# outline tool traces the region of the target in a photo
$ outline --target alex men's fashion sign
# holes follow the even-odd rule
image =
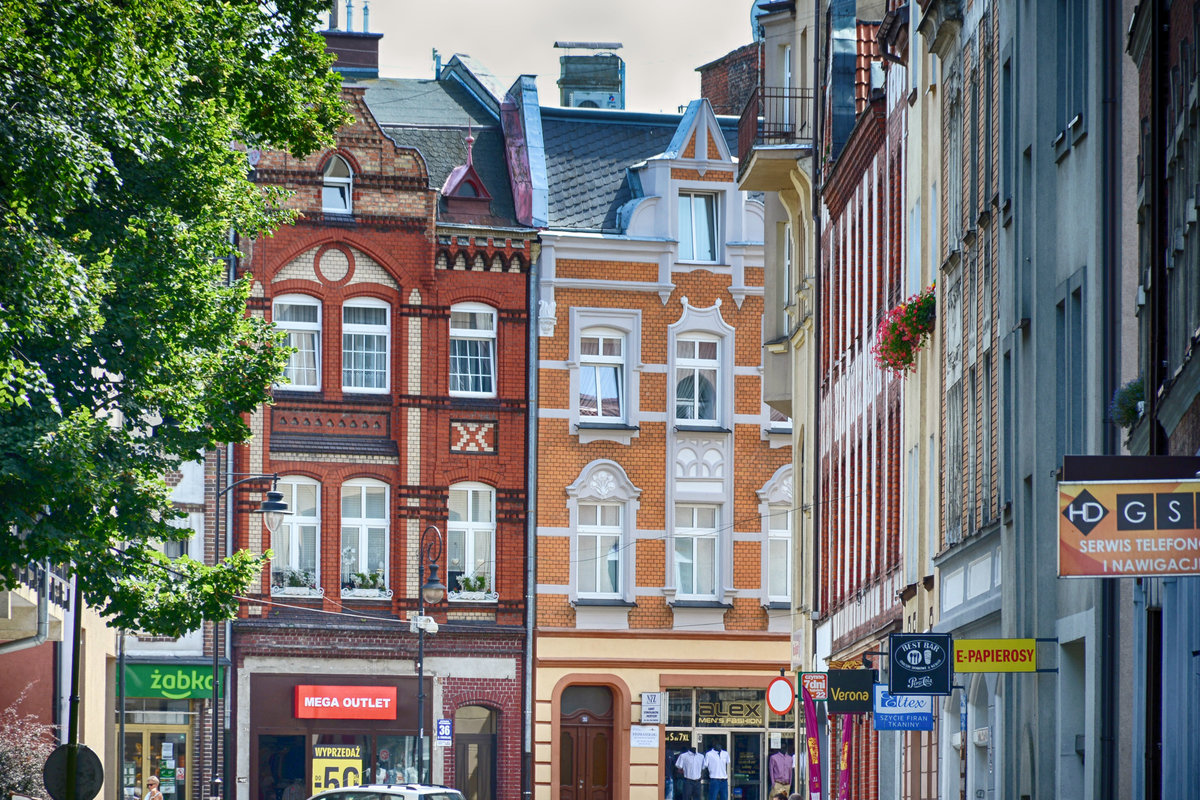
[[[950,695],[951,680],[950,635],[937,633],[894,633],[889,635],[889,693],[893,695],[917,694],[922,695]]]
[[[1112,577],[1200,575],[1200,481],[1165,482],[1157,481],[1088,481],[1059,483],[1059,577]]]
[[[175,700],[212,698],[213,671],[211,666],[167,664],[126,664],[125,669],[125,693],[127,697],[154,698]],[[224,681],[218,678],[218,696],[223,695]]]
[[[393,686],[337,686],[295,685],[295,718],[305,719],[393,720],[397,718],[397,688]]]
[[[1037,670],[1036,647],[1036,640],[1030,639],[958,639],[953,642],[954,658],[954,668],[956,672],[1033,672]]]
[[[867,669],[841,669],[828,671],[827,705],[826,709],[828,713],[854,713],[871,712],[873,707],[873,688],[875,680],[875,671]]]

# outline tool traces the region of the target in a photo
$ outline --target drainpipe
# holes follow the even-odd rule
[[[37,623],[34,635],[6,642],[0,644],[0,654],[12,652],[38,646],[44,643],[48,639],[49,621],[49,589],[51,580],[50,563],[47,559],[42,565],[42,577],[38,594],[38,602]]]
[[[523,751],[521,776],[523,800],[532,798],[533,766],[532,732],[534,724],[533,709],[534,690],[533,681],[533,649],[536,618],[536,573],[537,517],[536,513],[538,480],[537,438],[538,354],[539,279],[538,260],[531,258],[527,283],[528,320],[527,333],[527,389],[526,478],[527,486],[525,588],[525,617],[524,672],[522,684],[524,724],[523,729]]]
[[[811,342],[813,349],[813,427],[809,439],[812,449],[812,468],[810,472],[813,487],[812,518],[812,593],[810,608],[812,614],[820,613],[820,546],[819,523],[822,506],[820,499],[821,485],[820,428],[821,349],[822,333],[821,326],[822,232],[821,204],[820,157],[823,129],[822,79],[823,75],[821,53],[825,39],[821,34],[822,4],[818,2],[815,9],[813,45],[814,74],[813,109],[814,126],[813,135],[811,189],[814,238],[813,289],[813,324]],[[815,649],[815,628],[813,645]]]

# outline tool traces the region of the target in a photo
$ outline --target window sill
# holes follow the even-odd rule
[[[782,601],[776,600],[763,603],[763,607],[769,610],[791,610],[791,601]]]
[[[716,599],[707,600],[699,599],[677,599],[667,605],[676,608],[688,608],[729,609],[733,608],[733,604],[724,602]]]
[[[446,597],[448,602],[459,603],[497,603],[499,597],[497,592],[471,591],[463,591],[461,592],[449,592]]]
[[[289,384],[287,385],[276,385],[272,387],[272,396],[290,398],[302,398],[321,397],[321,387],[300,387]]]
[[[303,587],[281,586],[271,586],[271,596],[276,597],[311,598],[319,598],[324,596],[325,592],[324,587]]]
[[[576,598],[572,604],[576,606],[593,607],[619,607],[632,608],[637,606],[636,602],[624,600],[620,598],[588,598]]]
[[[352,589],[342,588],[341,593],[341,599],[391,599],[394,592],[390,589],[370,589],[356,588]]]
[[[675,432],[708,433],[731,433],[731,430],[715,424],[711,425],[683,425],[677,424],[674,428]]]
[[[586,444],[596,441],[602,441],[613,442],[628,446],[634,438],[640,436],[640,430],[639,426],[622,423],[608,423],[576,422],[574,434],[579,438],[579,444]]]
[[[577,428],[581,430],[603,430],[626,431],[639,431],[639,427],[620,422],[609,423],[605,422],[581,422],[577,423]]]

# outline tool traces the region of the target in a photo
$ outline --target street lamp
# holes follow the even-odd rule
[[[265,526],[273,535],[283,521],[283,516],[291,513],[282,493],[277,490],[279,474],[256,474],[230,473],[229,477],[240,478],[224,488],[216,490],[214,510],[214,565],[221,559],[221,498],[238,486],[249,482],[270,480],[272,488],[266,493],[266,497],[252,513],[262,513]],[[211,798],[221,798],[223,782],[218,765],[220,760],[219,741],[219,718],[220,704],[218,700],[220,622],[213,620],[212,646],[213,650],[212,677],[212,733]],[[218,488],[221,480],[220,450],[217,454],[216,479]]]
[[[418,560],[418,578],[424,579],[424,567],[429,566],[428,579],[421,585],[418,600],[418,611],[416,626],[418,638],[417,665],[418,688],[417,703],[418,758],[420,763],[419,780],[424,784],[429,784],[431,779],[428,773],[423,751],[425,742],[424,719],[425,692],[423,678],[424,642],[425,631],[430,621],[425,618],[425,604],[435,605],[440,603],[445,596],[446,588],[439,580],[437,559],[441,556],[443,542],[441,532],[436,526],[431,524],[422,532],[419,543]],[[429,751],[431,763],[433,749],[431,744]],[[435,535],[427,539],[431,531]],[[436,627],[430,632],[436,632]]]

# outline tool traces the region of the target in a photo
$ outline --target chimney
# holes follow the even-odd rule
[[[357,33],[353,32],[353,0],[347,0],[345,7],[346,17],[344,30],[338,30],[337,0],[334,0],[330,16],[329,29],[322,32],[326,42],[326,51],[336,53],[337,59],[333,67],[346,80],[375,79],[379,77],[379,44],[382,34],[368,32],[369,18],[369,0],[364,0],[362,11],[362,31]]]
[[[582,107],[623,109],[625,105],[624,85],[625,65],[622,59],[612,52],[596,52],[588,55],[567,54],[560,57],[560,78],[557,83],[560,90],[560,104],[569,107]],[[623,47],[620,42],[578,42],[556,41],[554,47],[562,49],[584,49],[600,51],[611,51]]]

